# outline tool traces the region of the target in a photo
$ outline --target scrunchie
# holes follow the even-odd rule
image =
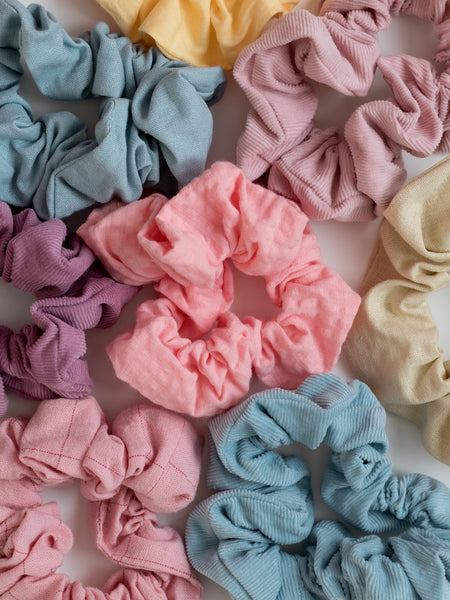
[[[296,205],[246,180],[238,168],[228,163],[217,163],[166,203],[160,195],[152,196],[132,205],[96,211],[78,232],[98,255],[109,272],[122,281],[146,283],[159,280],[157,289],[163,297],[145,302],[139,307],[135,326],[110,344],[107,350],[117,375],[155,403],[196,416],[208,416],[224,410],[242,399],[248,389],[253,370],[265,384],[294,387],[309,374],[331,370],[359,304],[359,298],[335,272],[322,264],[319,248],[305,216]],[[266,321],[250,316],[241,320],[229,310],[233,301],[233,283],[229,260],[246,275],[264,277],[269,298],[281,310],[274,319]]]
[[[408,474],[400,479],[392,474],[392,466],[387,457],[388,444],[385,432],[385,412],[368,387],[357,380],[348,385],[335,375],[312,375],[295,391],[272,389],[255,395],[239,406],[212,420],[209,425],[211,448],[208,481],[209,489],[224,490],[208,498],[195,508],[189,518],[186,534],[188,555],[194,567],[227,589],[232,598],[242,600],[376,600],[447,600],[450,590],[450,490],[442,483],[420,474]],[[384,542],[374,534],[355,539],[343,524],[325,520],[313,526],[314,516],[308,468],[297,456],[280,456],[272,449],[298,441],[313,449],[324,443],[332,449],[322,482],[321,493],[326,503],[350,523],[366,532],[404,531]],[[288,553],[279,546],[303,541],[308,535],[306,550],[300,555]]]
[[[443,352],[439,345],[438,330],[427,303],[427,295],[450,284],[450,212],[448,206],[450,194],[450,159],[446,159],[406,185],[394,199],[384,215],[376,245],[362,287],[363,301],[350,333],[345,352],[351,371],[367,383],[387,409],[412,421],[421,429],[424,446],[436,458],[450,465],[450,360],[443,360]]]
[[[146,53],[139,45],[133,46],[128,38],[110,34],[106,23],[99,23],[84,37],[71,38],[42,6],[32,4],[28,9],[16,0],[0,0],[0,198],[11,204],[24,207],[33,205],[41,218],[64,217],[98,202],[105,203],[115,196],[129,203],[141,197],[144,187],[177,183],[181,187],[203,171],[212,136],[212,117],[207,106],[220,98],[226,81],[222,69],[197,69],[180,62],[168,60],[156,48]],[[21,60],[25,63],[41,93],[53,99],[74,100],[95,97],[101,98],[100,117],[95,129],[95,139],[89,139],[86,126],[74,115],[68,112],[51,113],[33,121],[31,108],[18,92],[23,70]]]
[[[76,400],[43,401],[31,419],[17,418],[5,419],[0,426],[0,596],[6,600],[78,600],[82,599],[111,600],[142,600],[152,598],[172,600],[201,600],[202,587],[192,574],[180,535],[170,527],[159,527],[155,513],[168,513],[179,510],[191,502],[196,492],[200,470],[202,444],[193,427],[184,418],[159,408],[139,405],[124,411],[116,418],[110,431],[103,413],[93,397]],[[72,533],[60,519],[58,508],[54,502],[43,505],[39,493],[45,486],[69,484],[75,479],[80,479],[80,491],[91,503],[91,521],[97,547],[107,557],[125,568],[112,576],[101,590],[83,587],[79,582],[71,583],[66,575],[55,573],[72,544]]]
[[[165,55],[199,66],[210,66],[219,65],[225,69],[231,69],[240,51],[259,36],[264,26],[271,18],[284,14],[296,5],[297,1],[281,0],[242,0],[240,2],[212,0],[203,0],[193,3],[174,0],[127,0],[126,4],[119,0],[96,0],[114,18],[123,32],[134,42],[141,42],[148,45],[157,45]]]
[[[426,157],[437,149],[450,150],[448,129],[450,121],[450,21],[446,12],[447,0],[354,0],[321,0],[320,17],[303,10],[293,11],[268,28],[258,40],[243,50],[235,65],[234,76],[250,101],[251,107],[245,130],[238,143],[237,163],[252,181],[268,171],[267,186],[272,190],[298,202],[306,214],[312,219],[369,220],[382,213],[407,178],[401,151],[406,150],[416,156]],[[440,75],[429,62],[406,55],[381,56],[376,33],[390,26],[390,15],[403,13],[434,21],[439,42],[434,59],[445,67]],[[315,92],[304,76],[348,95],[365,95],[372,82],[377,66],[392,89],[394,98],[369,102],[359,107],[347,121],[342,140],[336,129],[321,130],[314,125],[314,117],[318,102]]]
[[[26,209],[14,216],[7,204],[0,202],[0,276],[19,290],[33,293],[37,299],[30,307],[33,324],[23,326],[19,332],[14,332],[6,326],[0,326],[0,415],[4,414],[7,404],[5,389],[34,400],[40,400],[63,396],[67,398],[77,398],[85,396],[92,390],[92,384],[86,362],[80,358],[86,353],[85,330],[96,327],[105,328],[112,326],[117,320],[124,305],[134,297],[139,288],[117,283],[108,276],[89,248],[75,235],[66,240],[67,231],[64,222],[55,219],[45,222],[40,221],[32,209]]]

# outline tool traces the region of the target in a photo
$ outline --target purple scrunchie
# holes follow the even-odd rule
[[[33,293],[37,299],[30,308],[34,324],[25,326],[16,334],[8,328],[0,325],[0,415],[5,413],[7,406],[6,389],[29,399],[40,400],[61,396],[68,398],[79,398],[88,395],[92,388],[92,382],[88,372],[87,363],[80,358],[87,352],[84,330],[95,327],[106,328],[114,324],[120,314],[122,307],[134,297],[139,288],[114,282],[105,272],[93,253],[76,234],[66,240],[67,230],[65,224],[59,219],[41,222],[32,208],[13,215],[7,203],[0,202],[0,273],[4,281],[12,283],[17,289]]]

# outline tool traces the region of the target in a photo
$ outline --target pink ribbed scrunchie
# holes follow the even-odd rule
[[[209,416],[225,410],[242,399],[248,390],[253,370],[266,385],[295,388],[308,374],[327,372],[332,369],[361,300],[335,272],[322,264],[320,252],[306,217],[295,204],[247,180],[238,168],[228,163],[217,163],[166,203],[160,196],[151,196],[129,206],[101,209],[93,213],[78,232],[100,257],[109,272],[122,281],[141,283],[156,281],[161,298],[145,302],[139,307],[135,326],[110,344],[107,350],[117,375],[154,402],[178,411],[198,416]],[[276,318],[266,321],[250,316],[240,319],[230,311],[234,295],[229,259],[244,274],[264,277],[268,296],[273,304],[280,309]]]
[[[368,220],[382,213],[404,182],[406,174],[401,153],[402,149],[422,158],[437,150],[450,150],[450,21],[445,0],[322,0],[319,17],[304,10],[294,10],[267,28],[260,38],[242,51],[235,65],[234,76],[246,94],[252,107],[237,149],[238,164],[252,181],[268,171],[267,186],[272,190],[298,202],[311,219]],[[440,75],[428,61],[406,55],[380,57],[377,32],[390,26],[390,15],[409,14],[434,22],[439,44],[434,58],[445,67]],[[392,90],[394,98],[369,102],[359,107],[347,121],[342,139],[335,128],[321,130],[313,124],[318,100],[305,76],[348,95],[365,95],[370,87],[377,65]]]
[[[200,600],[203,588],[193,575],[185,554],[183,542],[178,533],[170,527],[159,527],[155,513],[168,513],[186,506],[194,497],[199,479],[202,444],[192,425],[180,416],[160,408],[140,405],[124,411],[115,419],[110,431],[102,412],[93,396],[78,400],[43,401],[31,419],[17,418],[5,419],[0,426],[0,597],[9,600],[146,600],[152,598],[172,600]],[[84,587],[78,582],[71,583],[66,575],[55,573],[72,544],[72,535],[69,528],[61,521],[56,503],[42,504],[39,492],[46,486],[68,484],[74,479],[79,479],[81,493],[92,502],[91,522],[97,546],[108,558],[125,567],[110,578],[102,590]]]
[[[7,402],[5,389],[34,400],[48,399],[59,395],[70,398],[83,397],[91,391],[92,385],[86,362],[81,358],[86,352],[85,329],[97,327],[104,328],[112,326],[117,320],[124,305],[134,297],[138,290],[130,286],[117,283],[108,276],[91,251],[77,235],[66,240],[67,232],[65,224],[56,218],[42,223],[33,210],[27,209],[13,215],[9,206],[0,201],[0,276],[19,290],[33,293],[37,299],[30,308],[33,324],[24,326],[18,333],[0,325],[0,416],[6,411]]]

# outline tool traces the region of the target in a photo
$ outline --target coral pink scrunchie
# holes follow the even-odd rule
[[[92,396],[74,401],[65,399],[43,401],[31,419],[17,418],[6,419],[0,425],[0,587],[0,596],[6,600],[146,600],[152,598],[172,600],[200,600],[203,588],[193,575],[184,551],[183,541],[177,532],[169,527],[158,527],[156,512],[173,512],[185,506],[194,498],[200,472],[201,442],[193,427],[182,417],[159,408],[139,405],[124,411],[115,419],[110,431],[102,411]],[[97,547],[109,558],[124,567],[107,581],[103,589],[85,588],[78,582],[71,583],[66,575],[55,573],[72,544],[72,535],[69,528],[60,520],[58,508],[54,502],[43,505],[39,493],[45,486],[69,484],[74,479],[79,479],[82,494],[92,502],[91,521]]]
[[[61,396],[72,398],[85,396],[93,389],[86,362],[81,358],[86,352],[85,330],[94,327],[107,328],[115,323],[124,305],[134,297],[138,290],[130,286],[118,283],[109,277],[92,252],[76,234],[66,240],[67,230],[63,221],[55,219],[42,223],[33,210],[27,209],[13,215],[9,206],[0,201],[0,274],[4,281],[9,282],[19,290],[33,293],[37,299],[32,305],[30,310],[34,324],[23,326],[19,332],[14,332],[7,327],[0,326],[0,416],[5,412],[7,403],[5,389],[34,400],[40,400]]]
[[[241,400],[248,390],[253,370],[265,384],[295,388],[308,374],[327,372],[332,368],[361,300],[335,272],[322,264],[319,248],[306,218],[297,205],[247,180],[238,168],[228,163],[217,163],[166,203],[161,196],[152,196],[133,205],[96,211],[78,232],[100,257],[107,269],[119,280],[136,283],[159,281],[157,289],[163,297],[145,302],[138,308],[136,325],[109,345],[108,351],[117,375],[155,403],[196,416],[208,416],[222,411]],[[280,311],[276,318],[266,321],[250,316],[240,319],[229,310],[233,301],[233,284],[229,261],[246,275],[264,277],[269,299]]]
[[[368,220],[382,213],[404,182],[406,174],[401,153],[402,149],[423,158],[437,149],[449,151],[450,99],[450,21],[445,0],[322,0],[319,17],[304,10],[292,11],[266,29],[259,39],[242,51],[234,67],[234,76],[250,101],[251,108],[245,129],[238,143],[237,162],[251,181],[268,172],[267,184],[270,189],[298,202],[306,214],[313,219]],[[434,22],[438,45],[434,59],[444,67],[440,75],[428,61],[406,55],[380,57],[377,32],[389,27],[390,15],[411,14]],[[365,95],[371,85],[377,65],[392,90],[394,98],[369,102],[359,107],[347,121],[342,139],[335,128],[320,130],[313,122],[318,100],[306,77],[329,86],[347,95]]]

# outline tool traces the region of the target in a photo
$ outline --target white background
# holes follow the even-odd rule
[[[44,501],[58,500],[63,520],[73,529],[75,543],[60,570],[69,574],[72,579],[80,579],[84,585],[100,587],[116,567],[96,550],[89,528],[89,503],[79,495],[78,483],[63,488],[46,490],[43,494]],[[320,245],[325,263],[335,268],[354,289],[358,290],[373,247],[379,224],[379,220],[369,223],[316,222],[312,224]],[[95,385],[93,393],[110,419],[126,407],[142,400],[138,393],[115,378],[113,370],[105,353],[106,344],[132,325],[136,306],[146,298],[152,297],[151,287],[143,290],[133,302],[125,308],[117,324],[107,331],[89,331],[87,360]],[[450,468],[435,460],[423,449],[417,428],[395,416],[387,415],[387,430],[390,443],[390,455],[396,474],[401,475],[410,472],[420,472],[433,476],[450,486]],[[220,159],[234,161],[236,141],[244,125],[248,104],[229,73],[229,83],[223,99],[212,108],[214,119],[214,136],[208,164]],[[432,25],[411,17],[399,17],[394,19],[388,32],[383,32],[380,37],[384,54],[405,53],[432,60],[436,42]],[[46,0],[41,3],[61,21],[71,35],[78,35],[100,20],[108,22],[113,30],[118,30],[109,16],[92,0]],[[233,309],[241,316],[248,314],[270,318],[273,310],[265,296],[263,281],[235,273],[236,299]],[[317,123],[320,127],[342,126],[353,110],[367,99],[347,98],[322,86],[316,86],[320,99]],[[1,323],[17,330],[24,324],[31,322],[28,310],[33,296],[18,291],[0,280],[0,295]],[[23,93],[32,104],[37,114],[64,109],[72,110],[92,127],[97,119],[98,102],[94,100],[74,103],[53,102],[41,97],[32,82],[25,80],[22,87]],[[440,342],[446,357],[450,357],[450,321],[448,317],[450,290],[446,289],[431,295],[430,306],[440,329]],[[332,516],[318,496],[318,487],[327,451],[324,447],[314,454],[297,445],[293,450],[305,459],[313,473],[317,519]],[[427,159],[418,159],[405,155],[408,180],[441,159],[443,155],[435,155]],[[37,404],[11,395],[8,415],[31,416]],[[229,595],[213,583],[205,581],[205,600],[225,600]],[[389,90],[378,73],[368,99],[389,97]],[[188,509],[180,514],[162,518],[161,523],[171,523],[182,532]],[[351,374],[340,361],[334,371],[348,380]],[[207,494],[204,474],[198,500]],[[252,386],[252,392],[263,388],[256,381]],[[314,6],[314,0],[308,0],[308,4]]]

